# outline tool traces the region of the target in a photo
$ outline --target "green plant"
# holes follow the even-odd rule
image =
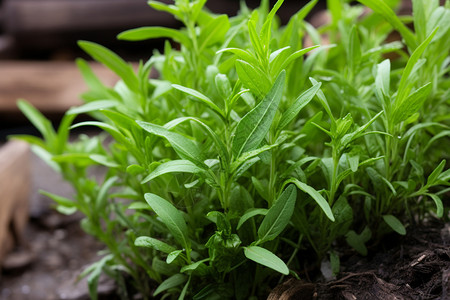
[[[96,298],[96,286],[100,272],[104,272],[116,279],[123,299],[139,292],[144,298],[155,296],[202,299],[223,297],[240,299],[262,296],[285,275],[297,276],[304,262],[298,252],[310,247],[316,252],[318,261],[330,258],[337,273],[339,261],[333,244],[344,239],[361,254],[367,253],[366,242],[377,240],[390,229],[404,235],[406,224],[432,216],[447,217],[442,198],[448,199],[450,175],[447,162],[449,142],[449,51],[450,3],[440,7],[437,1],[414,1],[414,17],[400,19],[392,10],[397,1],[360,0],[388,21],[374,14],[361,17],[363,6],[351,6],[345,1],[328,1],[332,19],[325,27],[315,29],[303,19],[319,0],[313,0],[293,16],[286,26],[280,26],[276,13],[283,1],[279,0],[271,10],[266,0],[253,12],[243,5],[236,18],[212,14],[203,8],[206,1],[180,0],[171,5],[150,1],[150,7],[173,15],[186,26],[180,30],[157,27],[146,27],[122,32],[118,38],[130,41],[163,37],[180,44],[179,51],[166,42],[163,53],[155,52],[150,59],[134,68],[108,49],[85,40],[78,43],[87,53],[119,75],[121,79],[114,87],[107,87],[96,77],[85,60],[79,59],[77,63],[89,87],[82,97],[87,104],[68,110],[56,132],[42,115],[24,100],[17,105],[41,133],[44,139],[28,136],[19,136],[32,144],[34,151],[75,187],[73,200],[43,192],[55,201],[60,212],[69,214],[78,210],[84,214],[83,229],[106,244],[105,256],[85,271],[92,298]],[[68,143],[69,129],[94,125],[106,133]],[[303,48],[303,38],[308,35],[317,46],[321,43],[320,34],[327,34],[332,45]],[[106,174],[100,182],[89,176],[89,168],[99,165],[107,168]],[[386,37],[394,28],[400,32],[407,48],[399,41],[386,43]],[[87,112],[96,120],[71,125],[76,115]],[[152,67],[160,73],[159,79],[148,78]],[[415,33],[405,26],[403,21],[414,21]],[[390,60],[383,57],[393,53],[398,56]],[[112,136],[112,141],[105,143],[105,136]]]

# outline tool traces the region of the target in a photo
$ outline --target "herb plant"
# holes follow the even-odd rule
[[[281,26],[275,14],[284,1],[280,0],[269,10],[268,0],[252,11],[243,4],[237,16],[216,15],[204,9],[205,0],[180,0],[171,5],[153,1],[148,2],[154,9],[171,14],[184,24],[183,28],[144,27],[120,33],[118,39],[132,41],[163,37],[168,39],[162,53],[157,52],[134,68],[108,49],[91,42],[79,41],[80,48],[121,77],[115,87],[106,87],[94,74],[86,61],[78,58],[77,63],[90,89],[83,95],[84,105],[69,109],[57,129],[26,101],[19,101],[19,107],[44,137],[18,136],[32,144],[36,153],[73,185],[75,192],[72,200],[45,191],[55,202],[60,212],[70,214],[80,210],[85,216],[81,224],[84,230],[104,243],[107,247],[100,260],[84,272],[88,279],[91,296],[95,300],[97,282],[101,271],[115,278],[124,300],[139,292],[145,299],[155,296],[202,299],[262,297],[287,274],[298,278],[305,262],[299,252],[312,248],[318,261],[330,260],[336,273],[339,265],[338,244],[344,240],[362,255],[367,253],[367,243],[375,243],[390,230],[404,235],[408,225],[432,217],[447,217],[450,174],[447,161],[450,147],[449,68],[450,1],[441,7],[438,0],[413,0],[413,17],[398,17],[394,12],[398,0],[359,0],[375,12],[363,14],[364,5],[351,5],[346,0],[328,1],[331,23],[315,29],[304,19],[319,0],[313,0],[291,17],[287,25]],[[106,133],[92,137],[81,137],[78,142],[68,143],[69,129],[94,125]],[[89,176],[89,168],[104,165],[108,170],[100,182]],[[89,113],[96,120],[72,124],[75,115]],[[386,42],[393,29],[401,34],[401,41]],[[316,46],[304,48],[303,43],[307,36]],[[158,79],[148,77],[152,68],[159,72]],[[322,45],[325,34],[330,43]],[[405,25],[412,24],[414,31]]]

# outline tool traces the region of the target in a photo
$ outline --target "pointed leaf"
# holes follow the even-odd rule
[[[155,178],[164,174],[171,173],[190,173],[195,174],[204,171],[204,170],[188,160],[172,160],[174,161],[169,161],[160,165],[152,172],[145,178],[141,182],[142,184],[146,183],[151,180]]]
[[[170,28],[155,26],[150,27],[142,27],[125,31],[119,34],[117,38],[120,40],[135,41],[140,41],[149,39],[162,38],[170,38],[177,42],[187,46],[191,45],[191,42],[186,34],[178,30]]]
[[[290,221],[295,206],[297,191],[294,185],[289,185],[283,192],[273,205],[269,210],[267,214],[263,220],[258,230],[258,238],[259,236],[258,244],[261,243],[272,240],[281,234],[281,233]]]
[[[242,153],[256,149],[261,143],[269,131],[279,103],[281,99],[284,86],[285,72],[282,72],[265,98],[253,109],[243,117],[237,126],[235,135],[232,142],[232,151],[235,158],[240,157]]]
[[[135,241],[135,246],[142,247],[151,248],[168,254],[176,250],[175,248],[157,239],[146,236],[139,236]]]
[[[428,193],[424,195],[426,195],[432,199],[435,203],[436,207],[436,215],[439,219],[440,218],[443,216],[444,208],[443,203],[439,196],[435,194],[428,194]]]
[[[79,41],[78,45],[93,58],[97,61],[103,64],[109,68],[118,75],[131,90],[137,92],[139,91],[139,83],[138,79],[133,70],[131,66],[124,61],[118,55],[114,53],[110,50],[98,44],[86,41]]]
[[[219,115],[224,116],[224,114],[222,110],[209,98],[203,94],[195,90],[182,86],[173,83],[172,87],[196,98],[207,105],[208,106],[219,114]]]
[[[203,155],[199,147],[193,141],[182,135],[174,132],[170,131],[163,127],[158,125],[146,122],[140,121],[136,121],[144,130],[158,136],[165,138],[171,145],[180,157],[184,159],[189,160],[199,165],[204,165],[203,160],[204,162]]]
[[[188,229],[185,221],[180,211],[179,211],[170,203],[164,199],[154,194],[146,193],[144,197],[147,202],[155,213],[158,215],[174,237],[181,245],[185,249],[190,249],[190,241],[188,237]]]
[[[383,215],[383,220],[395,231],[401,235],[405,235],[406,234],[406,230],[402,223],[394,216],[392,215]]]
[[[238,231],[242,225],[248,220],[257,215],[266,215],[268,211],[268,209],[260,208],[250,208],[243,214],[239,220],[238,224],[236,228]]]
[[[291,183],[295,184],[298,188],[312,197],[320,207],[328,218],[332,221],[334,221],[335,220],[330,207],[328,203],[322,196],[319,192],[310,186],[304,183],[299,181],[298,179],[293,178],[288,180],[283,184],[285,185]]]
[[[287,266],[280,258],[270,251],[264,248],[256,246],[250,246],[244,248],[244,253],[247,258],[255,262],[270,268],[285,275],[289,275],[289,270]]]
[[[178,286],[182,284],[187,281],[187,276],[184,275],[179,273],[168,278],[161,283],[158,287],[153,294],[153,296],[156,296],[161,293],[165,291]]]
[[[282,115],[278,128],[279,132],[281,130],[291,122],[298,114],[313,98],[321,87],[321,83],[316,83],[310,88],[301,94],[295,101]]]

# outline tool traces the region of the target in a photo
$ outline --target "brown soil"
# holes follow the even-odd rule
[[[354,255],[341,258],[341,272],[337,279],[322,283],[311,283],[290,279],[275,288],[268,299],[300,299],[335,300],[378,299],[382,300],[407,299],[415,300],[436,299],[446,300],[450,298],[450,224],[434,223],[427,226],[410,229],[405,237],[394,235],[387,238],[376,250],[372,249],[373,256],[363,257]]]

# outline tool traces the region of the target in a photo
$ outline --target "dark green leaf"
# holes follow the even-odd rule
[[[232,142],[232,151],[235,158],[240,157],[242,153],[256,149],[261,143],[269,131],[279,103],[281,99],[284,86],[285,76],[285,72],[282,72],[265,98],[253,109],[243,117],[237,126],[235,135]]]
[[[289,185],[283,192],[280,196],[270,208],[267,213],[258,229],[258,238],[259,236],[258,244],[268,241],[272,240],[281,234],[281,233],[290,221],[295,205],[297,193],[296,189],[294,185]]]

